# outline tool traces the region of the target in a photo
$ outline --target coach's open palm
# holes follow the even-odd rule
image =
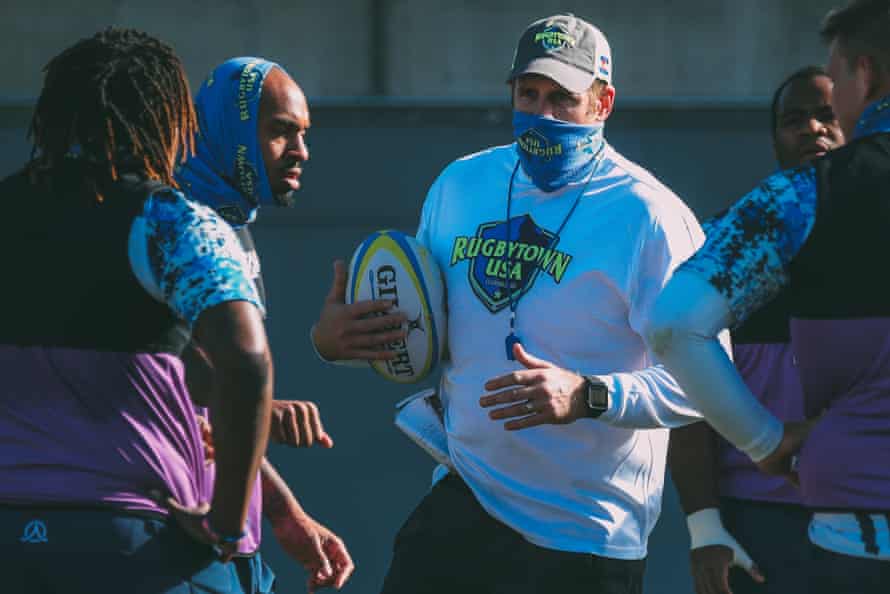
[[[567,424],[585,416],[587,409],[585,399],[586,391],[585,380],[579,375],[559,367],[550,362],[531,355],[518,343],[513,346],[515,359],[523,365],[525,369],[494,378],[485,383],[485,389],[496,393],[483,396],[480,400],[480,405],[485,408],[503,404],[508,405],[493,410],[488,414],[492,420],[511,419],[503,425],[508,430],[517,430],[544,424]]]
[[[334,264],[334,278],[329,292],[324,301],[319,317],[311,332],[312,340],[318,353],[327,361],[374,360],[387,360],[395,358],[396,352],[389,350],[383,350],[385,346],[406,337],[406,331],[402,327],[406,320],[403,313],[386,313],[394,306],[391,300],[374,300],[357,302],[352,304],[345,304],[347,277],[346,268],[343,260],[336,260]]]

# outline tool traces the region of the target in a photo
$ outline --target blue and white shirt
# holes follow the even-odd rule
[[[706,245],[680,269],[691,271],[709,280],[729,302],[731,311],[736,321],[743,321],[778,294],[789,282],[787,267],[804,244],[815,223],[817,198],[816,172],[812,164],[794,169],[780,171],[765,179],[760,186],[745,196],[719,217],[707,222],[708,231]],[[890,132],[890,96],[870,105],[857,124],[853,139],[881,132]],[[757,283],[747,282],[756,275]]]
[[[132,269],[140,283],[156,299],[167,304],[179,317],[189,324],[193,324],[201,312],[226,301],[248,301],[263,312],[263,306],[252,278],[250,265],[233,228],[211,208],[189,200],[179,191],[162,191],[154,194],[146,200],[142,212],[133,223],[129,239],[129,255]]]

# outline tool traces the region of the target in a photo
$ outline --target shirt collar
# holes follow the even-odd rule
[[[890,95],[885,97],[870,104],[864,111],[857,124],[854,134],[854,138],[858,138],[864,136],[884,132],[890,132]]]

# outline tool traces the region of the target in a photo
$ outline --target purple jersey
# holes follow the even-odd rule
[[[886,470],[890,452],[890,319],[863,318],[838,320],[792,320],[791,329],[807,397],[807,415],[814,418],[822,415],[801,451],[799,472],[804,502],[816,508],[890,509],[890,477]]]
[[[734,362],[749,388],[770,411],[783,421],[804,420],[803,392],[791,345],[786,343],[756,343],[752,344],[737,344],[733,346]],[[800,503],[800,493],[783,477],[764,475],[748,456],[721,439],[719,455],[719,491],[722,496],[780,503]]]
[[[168,354],[131,354],[51,347],[24,347],[0,345],[0,374],[4,379],[0,408],[0,502],[10,504],[57,504],[89,506],[106,505],[128,511],[168,513],[149,496],[152,491],[171,496],[184,506],[196,506],[202,502],[208,479],[205,469],[203,447],[184,380],[183,365],[178,357]]]

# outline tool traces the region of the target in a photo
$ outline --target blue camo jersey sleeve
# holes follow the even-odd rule
[[[678,269],[692,272],[706,279],[727,299],[736,324],[740,323],[775,296],[788,282],[788,266],[804,244],[815,222],[817,191],[814,169],[810,165],[796,169],[781,171],[765,179],[761,185],[734,204],[725,212],[703,224],[708,238],[703,247]]]
[[[209,207],[187,200],[181,193],[173,191],[155,193],[146,202],[143,213],[147,263],[159,297],[179,316],[190,324],[194,323],[201,312],[226,301],[246,301],[252,303],[262,312],[263,308],[255,285],[251,278],[247,258],[233,229]]]

